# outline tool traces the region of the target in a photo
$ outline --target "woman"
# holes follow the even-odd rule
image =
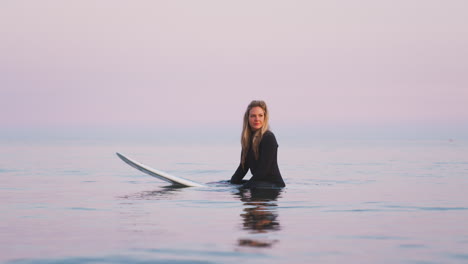
[[[284,187],[285,184],[281,176],[277,162],[277,151],[278,145],[274,134],[270,131],[268,122],[269,116],[265,101],[252,101],[249,105],[244,115],[243,126],[241,141],[242,148],[241,159],[239,166],[232,177],[230,182],[234,184],[240,184],[244,183],[242,187],[251,188],[269,188]],[[247,182],[242,180],[250,168],[252,176]]]

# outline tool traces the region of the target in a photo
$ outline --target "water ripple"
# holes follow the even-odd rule
[[[338,238],[349,239],[361,239],[378,240],[406,240],[410,239],[407,237],[395,236],[377,235],[353,235],[351,236],[338,236]]]
[[[69,258],[47,259],[26,259],[14,260],[6,263],[11,264],[78,264],[101,263],[124,264],[132,263],[137,264],[200,264],[209,264],[214,263],[210,261],[188,260],[161,259],[142,259],[134,257],[114,256],[108,257],[73,257]]]
[[[391,208],[406,209],[413,210],[432,211],[455,211],[468,210],[468,207],[434,207],[414,206],[410,206],[392,205],[388,205],[383,207]]]

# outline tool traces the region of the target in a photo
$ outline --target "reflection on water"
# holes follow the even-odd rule
[[[123,199],[136,200],[167,200],[171,199],[178,193],[183,189],[187,188],[186,187],[182,187],[166,186],[159,190],[149,191],[144,191],[136,193],[123,196],[119,197]]]
[[[265,238],[256,238],[254,234],[265,234],[273,231],[277,231],[281,229],[276,210],[277,206],[276,202],[281,193],[282,189],[262,189],[258,188],[254,189],[241,189],[234,195],[242,200],[244,207],[242,215],[241,213],[243,230],[248,230],[252,237],[238,239],[238,246],[257,247],[270,247],[278,241]]]

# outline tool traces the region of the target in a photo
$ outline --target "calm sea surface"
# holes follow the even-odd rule
[[[305,146],[282,144],[279,150],[279,165],[288,187],[280,191],[243,191],[218,181],[229,179],[236,168],[240,154],[238,145],[157,145],[103,143],[74,140],[59,142],[0,143],[0,263],[284,263],[468,263],[468,141],[334,141],[310,143]],[[172,188],[165,183],[131,168],[116,157],[115,152],[121,152],[149,166],[202,183],[214,182],[210,188]]]

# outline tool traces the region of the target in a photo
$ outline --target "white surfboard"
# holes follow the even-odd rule
[[[120,153],[117,152],[116,155],[126,163],[131,166],[144,173],[148,174],[152,176],[173,184],[176,185],[187,187],[207,187],[207,185],[206,185],[189,180],[179,177],[171,175],[165,172],[160,171],[145,165],[129,158]]]

